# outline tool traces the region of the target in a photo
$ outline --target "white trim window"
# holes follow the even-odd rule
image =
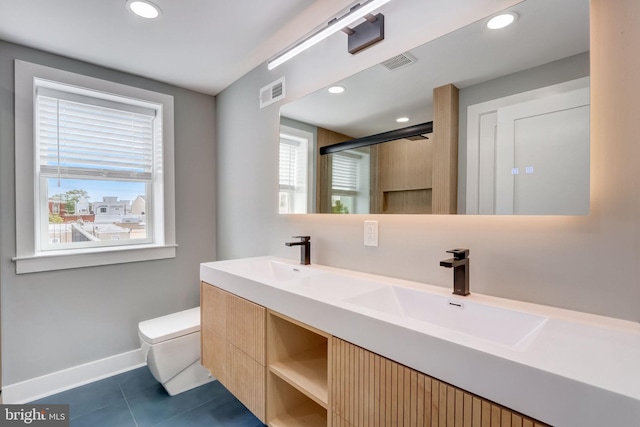
[[[331,193],[332,213],[369,213],[369,192],[370,156],[368,152],[355,150],[331,153]]]
[[[175,257],[173,150],[173,98],[166,95],[20,61],[16,61],[16,180],[17,272],[21,273],[164,258]],[[131,202],[139,198],[145,202],[144,211],[132,211]],[[65,208],[54,212],[52,201],[63,204]]]
[[[309,188],[309,183],[314,181],[311,178],[312,171],[310,151],[313,144],[313,135],[308,132],[285,126],[280,126],[279,158],[279,214],[309,213],[312,193]]]

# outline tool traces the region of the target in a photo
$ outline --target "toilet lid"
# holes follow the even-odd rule
[[[143,340],[150,344],[154,344],[185,335],[200,331],[200,307],[196,307],[191,309],[144,321],[139,323],[139,334]]]

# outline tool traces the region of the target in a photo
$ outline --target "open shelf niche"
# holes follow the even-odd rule
[[[310,426],[327,426],[328,420],[327,412],[329,408],[329,385],[328,362],[330,335],[273,311],[268,311],[267,320],[267,363],[268,367],[267,380],[267,424],[273,427]]]

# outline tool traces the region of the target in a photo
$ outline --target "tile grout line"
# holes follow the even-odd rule
[[[158,422],[150,426],[151,427],[157,426],[158,425],[186,414],[197,409],[210,404],[219,399],[216,397],[212,397],[212,398],[201,403],[186,410],[172,416],[164,420]],[[223,400],[226,397],[222,396]],[[233,397],[233,399],[238,399],[234,397]]]
[[[188,413],[196,409],[209,404],[216,400],[216,399],[217,398],[213,397],[212,398],[208,400],[190,408],[186,410],[172,416],[164,420],[158,422],[149,427],[151,427],[159,425],[167,421],[171,420]]]
[[[121,393],[126,404],[132,419],[136,427],[139,427],[138,423],[132,410],[127,397],[122,388],[121,382],[117,381],[119,389],[120,389]]]
[[[76,416],[70,415],[69,419],[70,421],[76,419],[83,418],[81,417],[87,416],[96,412],[102,410],[111,406],[115,403],[114,402],[110,402],[95,408],[88,412],[86,412]],[[69,408],[70,414],[73,412],[71,403],[67,403],[69,404]],[[123,390],[121,388],[118,382],[118,386],[121,391]],[[76,389],[76,388],[73,389],[69,390],[68,391],[77,390]],[[81,388],[84,386],[81,386],[77,388]],[[64,391],[66,392],[62,392],[62,393],[66,393],[67,391]],[[89,383],[92,384],[94,383]],[[85,384],[88,385],[90,384]],[[55,396],[57,395],[52,395]]]

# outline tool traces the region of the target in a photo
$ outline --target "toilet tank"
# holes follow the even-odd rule
[[[140,338],[148,344],[155,344],[182,336],[188,335],[200,331],[200,306],[190,309],[174,313],[160,317],[140,322],[138,326]]]

